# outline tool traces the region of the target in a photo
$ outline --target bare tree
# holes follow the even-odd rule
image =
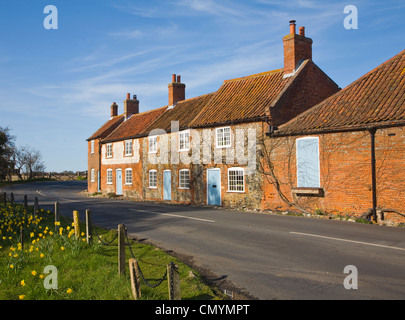
[[[16,148],[14,155],[15,159],[15,165],[17,169],[20,169],[20,173],[19,176],[21,180],[23,178],[21,172],[23,172],[28,179],[33,179],[36,172],[43,172],[45,169],[45,165],[42,159],[41,152],[27,145],[22,147]]]
[[[13,165],[12,156],[14,148],[14,143],[15,137],[10,134],[10,128],[4,128],[0,127],[0,181],[4,179],[11,174],[12,169],[14,169]]]

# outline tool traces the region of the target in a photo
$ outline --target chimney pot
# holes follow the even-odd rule
[[[295,25],[296,20],[292,20],[288,23],[290,23],[290,34],[296,34],[296,23]]]
[[[181,83],[181,75],[178,75],[177,78],[177,82],[180,83]]]
[[[301,36],[305,36],[305,27],[300,27],[299,30],[299,35]]]
[[[130,93],[127,93],[127,100],[130,100]]]
[[[176,82],[176,74],[173,74],[172,77],[172,81],[173,83]]]

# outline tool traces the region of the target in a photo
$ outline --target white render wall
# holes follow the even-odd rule
[[[109,158],[106,158],[106,144],[102,145],[101,155],[102,159],[101,160],[103,165],[112,165],[131,164],[135,164],[140,162],[140,147],[138,139],[132,140],[133,144],[132,156],[124,156],[125,148],[125,141],[112,142],[113,157]]]

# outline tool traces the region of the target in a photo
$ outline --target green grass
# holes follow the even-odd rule
[[[54,218],[52,213],[43,211],[36,213],[30,208],[26,211],[23,206],[0,206],[0,300],[71,300],[126,300],[133,299],[132,295],[128,262],[132,256],[129,246],[126,247],[126,270],[125,275],[118,275],[118,248],[116,236],[117,231],[97,228],[92,245],[88,245],[83,236],[76,239],[74,233],[74,228],[70,220],[63,217],[55,232]],[[149,283],[154,284],[165,275],[167,266],[171,261],[179,266],[181,293],[182,299],[225,299],[221,291],[206,284],[200,274],[174,257],[162,250],[146,244],[130,240],[130,246],[144,276]],[[166,279],[157,288],[150,288],[141,279],[141,300],[168,300],[168,284]],[[55,273],[44,274],[44,268],[49,265],[55,266],[57,270],[57,289],[45,289],[44,283],[55,284],[49,280],[54,277]],[[20,238],[20,226],[24,226],[24,242],[22,248]],[[108,246],[100,242],[97,235],[106,243],[116,239]],[[84,230],[83,224],[80,229]]]

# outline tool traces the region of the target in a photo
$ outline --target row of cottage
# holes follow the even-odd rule
[[[138,97],[128,94],[124,104],[124,112],[119,114],[116,102],[111,107],[111,118],[88,139],[88,189],[90,193],[100,192],[126,196],[134,199],[264,210],[290,210],[308,212],[323,212],[360,215],[368,211],[375,218],[401,221],[405,213],[405,87],[405,50],[341,90],[312,60],[312,40],[305,35],[305,27],[300,27],[297,34],[295,21],[290,21],[290,33],[283,38],[284,50],[284,68],[225,81],[216,92],[185,100],[185,85],[176,74],[168,86],[169,105],[140,113]]]

